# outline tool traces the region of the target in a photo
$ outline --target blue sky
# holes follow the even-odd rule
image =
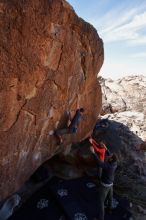
[[[85,20],[90,23],[96,28],[99,35],[103,40],[104,44],[105,60],[100,72],[101,75],[107,78],[109,77],[115,79],[120,78],[126,75],[137,74],[141,74],[146,76],[146,0],[67,0],[73,7],[77,14]]]

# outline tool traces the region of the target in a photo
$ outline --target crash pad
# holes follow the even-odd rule
[[[98,188],[97,188],[95,183],[91,177],[84,177],[76,179],[65,181],[61,181],[57,183],[52,185],[50,183],[49,187],[54,197],[55,198],[69,220],[93,220],[99,214],[97,213],[98,207]],[[105,220],[127,220],[131,217],[131,213],[128,211],[129,205],[128,207],[129,201],[125,198],[117,197],[119,196],[115,195],[114,194],[113,203],[114,208],[111,215],[105,212]]]
[[[15,212],[13,216],[8,219],[11,220],[33,220],[31,219],[40,220],[93,220],[97,215],[98,199],[97,201],[98,195],[98,190],[96,185],[92,178],[86,176],[81,178],[70,180],[64,180],[60,178],[56,177],[52,178],[52,180],[48,181],[46,185],[44,186],[33,195],[31,197],[17,212]],[[124,198],[119,197],[114,195],[113,203],[114,207],[112,214],[105,213],[105,220],[127,220],[131,217],[131,213],[127,210],[129,202]]]
[[[62,217],[62,211],[54,199],[51,195],[48,188],[48,183],[32,195],[30,199],[29,199],[22,205],[20,209],[13,214],[9,219],[10,220],[34,220],[32,219],[39,220],[57,220]]]

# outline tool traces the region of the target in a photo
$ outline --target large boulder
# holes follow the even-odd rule
[[[0,184],[0,201],[19,188],[36,169],[45,161],[52,157],[58,151],[63,149],[72,142],[76,142],[84,138],[93,128],[101,108],[101,90],[97,79],[97,75],[103,63],[103,44],[95,29],[76,15],[72,7],[65,0],[10,0],[12,1],[3,0],[0,4],[0,49],[1,53],[0,58],[0,63],[1,67],[0,74]],[[77,107],[83,107],[85,110],[84,119],[81,123],[77,135],[67,135],[63,147],[57,146],[55,137],[51,135],[58,125],[64,127],[66,118],[65,115],[66,111],[70,111],[74,114]]]

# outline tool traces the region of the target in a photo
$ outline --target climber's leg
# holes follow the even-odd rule
[[[56,137],[57,138],[57,142],[58,144],[62,144],[63,142],[63,140],[61,136],[65,134],[68,134],[69,133],[69,129],[67,128],[63,128],[65,129],[57,129],[54,133],[54,134]]]

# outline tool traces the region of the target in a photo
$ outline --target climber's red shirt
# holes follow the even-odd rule
[[[93,138],[92,140],[92,145],[94,149],[95,153],[97,153],[99,155],[99,159],[102,161],[104,161],[105,157],[105,155],[106,149],[102,147],[100,147],[100,146]]]

